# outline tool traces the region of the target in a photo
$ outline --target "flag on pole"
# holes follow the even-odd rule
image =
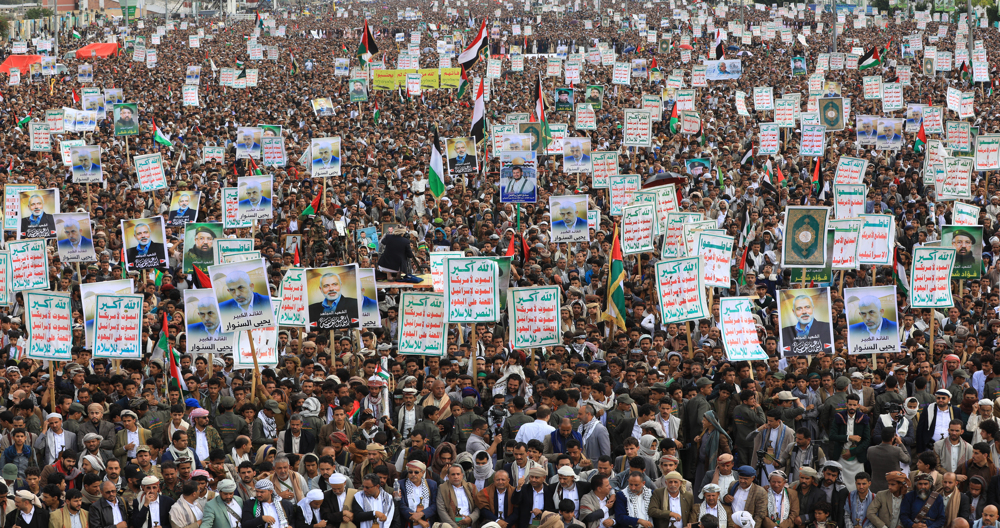
[[[374,107],[373,118],[374,122],[376,125],[379,123],[381,115],[379,105],[377,100],[375,100],[374,103]]]
[[[822,171],[821,170],[821,157],[817,157],[813,175],[813,182],[815,191],[819,196],[824,186]]]
[[[465,70],[471,70],[475,65],[484,51],[488,51],[488,33],[486,27],[486,21],[484,19],[476,36],[465,50],[459,56],[457,61]]]
[[[25,125],[29,123],[31,119],[31,112],[29,111],[28,115],[18,121],[17,127],[20,128]]]
[[[669,123],[669,129],[672,134],[677,134],[679,131],[679,120],[677,106],[676,102],[674,103]]]
[[[471,133],[478,144],[484,141],[486,136],[485,129],[485,119],[484,80],[481,79],[478,87],[472,119]]]
[[[546,116],[544,98],[543,96],[544,92],[541,77],[537,77],[535,88],[535,116],[541,125],[541,134],[539,140],[541,143],[540,148],[544,150],[548,147],[552,139],[552,134],[550,126]]]
[[[456,99],[461,99],[468,88],[469,84],[470,84],[468,78],[464,65],[461,69],[461,78]]]
[[[317,194],[308,206],[304,209],[300,215],[300,217],[303,217],[311,215],[315,215],[320,206],[321,196],[320,194]]]
[[[76,91],[74,87],[72,90],[72,98],[74,103],[80,103],[81,99],[79,95]]]
[[[300,266],[300,258],[299,254],[298,245],[296,245],[294,249],[293,264],[296,268]]]
[[[154,131],[154,141],[159,144],[166,146],[172,146],[169,135],[164,134],[160,128],[156,125],[155,120],[152,120]]]
[[[356,53],[362,63],[370,63],[373,57],[378,54],[379,50],[369,27],[366,19],[364,23],[363,34]]]
[[[908,279],[906,273],[905,267],[899,262],[898,258],[899,248],[895,248],[893,260],[894,260],[893,267],[893,278],[896,285],[899,290],[905,297],[909,297],[910,288]]]
[[[881,59],[878,48],[873,47],[865,53],[858,61],[859,66],[858,70],[864,70],[881,64]]]
[[[625,300],[624,283],[625,275],[618,226],[616,225],[612,244],[611,262],[609,270],[606,310],[603,315],[603,319],[623,331],[625,330]]]
[[[435,127],[429,171],[429,186],[431,191],[435,198],[439,198],[445,193],[445,186],[443,180],[444,173],[443,162],[443,158],[439,148],[439,136],[437,128]]]
[[[196,282],[198,288],[212,288],[211,281],[207,273],[201,269],[198,265],[194,265],[195,276]]]
[[[913,149],[915,153],[919,154],[923,152],[927,141],[924,125],[922,119],[919,130],[914,141]]]

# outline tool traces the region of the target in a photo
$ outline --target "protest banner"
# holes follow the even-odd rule
[[[635,174],[615,174],[608,177],[611,200],[610,214],[613,216],[620,216],[624,207],[632,202],[632,193],[639,190],[641,183],[639,175]]]
[[[780,144],[780,140],[779,125],[775,123],[759,123],[759,138],[760,142],[757,155],[777,155]]]
[[[653,250],[653,239],[654,231],[657,220],[655,213],[655,204],[643,204],[623,207],[623,213],[621,235],[621,248],[624,255],[636,254]]]
[[[357,272],[359,291],[360,325],[361,329],[370,328],[382,328],[381,314],[378,307],[375,268],[358,268]]]
[[[861,184],[866,173],[869,161],[865,159],[843,156],[838,159],[834,180],[834,184]]]
[[[624,109],[624,131],[622,143],[622,147],[650,147],[652,138],[652,118],[651,114],[648,110],[628,109]]]
[[[768,356],[761,346],[754,317],[755,305],[748,297],[725,297],[720,299],[719,315],[723,343],[727,359],[732,362],[743,361],[766,360]]]
[[[774,110],[773,87],[753,87],[753,93],[754,107],[756,112]]]
[[[801,127],[801,138],[800,155],[804,156],[821,157],[824,155],[825,147],[825,139],[826,127],[823,125],[809,125],[803,124]]]
[[[973,158],[945,157],[945,178],[941,185],[938,200],[960,200],[972,198],[972,171],[974,162]]]
[[[664,324],[677,323],[702,319],[708,315],[708,309],[706,305],[704,278],[701,273],[701,259],[697,256],[658,261],[655,266],[657,281],[657,294]]]
[[[731,260],[734,243],[734,238],[730,236],[714,234],[703,234],[698,238],[697,254],[702,260],[702,267],[705,286],[710,287],[719,287],[728,288],[730,284],[731,270]]]
[[[279,296],[282,301],[277,313],[277,326],[284,326],[307,327],[307,291],[306,270],[302,268],[289,268],[285,273],[280,283]]]
[[[219,307],[221,331],[230,332],[275,327],[274,313],[268,293],[268,277],[263,259],[209,266],[208,271]]]
[[[29,123],[29,133],[30,151],[35,152],[51,152],[51,144],[50,127],[47,123],[35,122]]]
[[[143,295],[96,295],[96,317],[94,339],[93,357],[98,358],[123,359],[142,359],[142,349]]]
[[[841,219],[856,218],[865,213],[865,209],[867,193],[867,187],[862,184],[835,184],[833,186],[833,190],[835,206],[834,210],[836,219]]]
[[[945,142],[946,148],[959,151],[966,152],[970,150],[971,124],[963,121],[949,121],[945,122],[946,136]]]
[[[952,214],[952,222],[954,225],[969,226],[974,226],[978,225],[980,212],[980,207],[965,203],[957,200],[953,205]]]
[[[447,338],[445,318],[445,295],[441,293],[430,293],[410,291],[403,291],[400,297],[399,308],[398,341],[400,354],[435,356],[439,357],[445,354],[447,349]]]
[[[287,161],[286,157],[285,140],[283,137],[262,137],[263,165],[267,167],[284,167]]]
[[[135,165],[141,191],[146,192],[150,192],[161,189],[167,188],[167,182],[164,173],[161,154],[158,153],[154,154],[133,156],[133,161]]]
[[[552,241],[557,242],[572,242],[589,241],[589,230],[586,223],[588,198],[584,195],[549,196],[549,210],[551,214],[550,218],[552,222]]]
[[[507,306],[509,321],[509,339],[515,349],[526,349],[560,345],[562,341],[562,334],[560,330],[561,292],[559,286],[544,286],[542,287],[524,287],[512,288],[508,291]]]
[[[29,240],[11,241],[7,243],[10,254],[10,261],[12,272],[10,276],[10,288],[13,293],[29,290],[44,290],[49,289],[48,258],[45,239],[31,239]]]
[[[28,336],[27,357],[31,359],[54,361],[71,361],[73,344],[71,302],[70,293],[29,291],[24,293],[24,321]]]
[[[804,288],[802,289],[783,289],[778,291],[780,338],[780,348],[784,357],[799,356],[814,356],[820,353],[832,353],[834,349],[830,294],[830,288]]]
[[[445,263],[445,304],[447,308],[445,318],[447,322],[496,322],[499,318],[498,264],[490,258],[472,257],[470,258],[448,258]]]
[[[892,249],[895,244],[895,221],[891,215],[871,214],[860,215],[862,223],[858,246],[858,264],[890,265],[893,257]]]
[[[996,170],[1000,169],[1000,134],[985,134],[976,137],[975,144],[975,163],[974,170],[978,172],[981,171]]]
[[[829,221],[834,234],[834,241],[831,258],[831,270],[840,270],[858,269],[858,249],[862,220],[858,218],[851,218],[847,219],[838,219]]]
[[[21,204],[20,193],[23,191],[31,191],[35,190],[39,187],[34,184],[12,184],[8,183],[4,187],[5,202],[4,207],[4,230],[17,230],[20,225]]]
[[[941,229],[941,238],[940,247],[950,247],[956,250],[952,275],[952,279],[965,280],[975,280],[981,278],[983,253],[983,237],[984,227],[979,225],[969,226],[943,225]]]
[[[954,305],[950,284],[953,274],[953,268],[957,252],[954,248],[938,247],[914,247],[910,271],[910,304],[911,308],[930,309],[947,309]]]
[[[430,253],[430,263],[433,291],[441,293],[445,292],[445,262],[448,258],[457,257],[463,257],[464,253],[460,251],[435,251]]]
[[[845,301],[844,309],[847,314],[848,329],[847,344],[849,354],[891,354],[900,352],[900,344],[896,303],[896,286],[877,286],[864,288],[845,288],[843,294]]]
[[[666,214],[666,228],[661,253],[661,258],[667,259],[687,256],[683,235],[684,231],[684,225],[689,223],[702,221],[702,213],[689,213],[675,212]]]

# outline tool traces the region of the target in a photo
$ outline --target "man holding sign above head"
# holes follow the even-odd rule
[[[123,221],[123,232],[131,231],[132,243],[125,253],[129,268],[136,268],[140,269],[155,268],[166,264],[166,255],[165,244],[162,237],[163,228],[161,217],[147,219]],[[154,236],[154,227],[158,228]]]
[[[53,200],[58,201],[58,194],[53,195],[53,190],[41,190],[37,191],[21,191],[21,218],[19,236],[23,238],[50,237],[56,235],[54,215],[46,211],[53,205],[46,200]]]

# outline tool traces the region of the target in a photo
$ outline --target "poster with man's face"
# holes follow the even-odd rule
[[[341,173],[341,158],[340,154],[341,138],[337,137],[315,138],[311,140],[311,152],[312,156],[311,165],[313,177],[326,177],[339,176]]]
[[[780,347],[785,357],[801,355],[815,355],[822,351],[830,355],[833,351],[833,332],[832,332],[829,288],[809,288],[801,289],[779,290],[779,323],[781,328]]]
[[[862,145],[875,145],[877,136],[876,129],[878,117],[876,116],[859,116],[856,117],[856,135],[858,143]]]
[[[200,85],[200,78],[201,66],[187,66],[186,71],[185,80],[185,84],[190,85]]]
[[[218,306],[214,291],[210,289],[185,289],[184,295],[185,319],[187,323],[187,348],[186,353],[191,354],[203,353],[212,354],[219,354],[232,353],[235,334],[222,332]]]
[[[573,242],[589,240],[589,232],[587,220],[587,195],[566,195],[564,196],[549,196],[551,228],[554,242]]]
[[[173,227],[182,227],[187,223],[197,222],[201,193],[200,191],[184,191],[175,192],[172,197],[169,208],[168,224]]]
[[[215,265],[215,241],[222,238],[223,232],[223,227],[221,223],[188,223],[184,228],[184,242],[183,269],[184,273],[193,274],[195,265],[204,272],[207,272],[208,266]]]
[[[848,353],[853,354],[886,354],[899,353],[900,347],[896,301],[896,286],[878,286],[863,288],[845,288],[843,295],[848,321]]]
[[[588,85],[586,88],[584,103],[592,104],[594,110],[600,110],[602,104],[604,92],[604,86],[600,85]]]
[[[478,162],[476,154],[476,143],[474,137],[459,137],[446,139],[446,143],[447,159],[449,174],[453,176],[468,174],[475,174],[478,170]]]
[[[359,306],[358,302],[360,291],[356,263],[351,265],[309,269],[306,273],[308,305],[308,328],[313,329],[327,329],[354,328],[359,327]]]
[[[268,219],[272,217],[272,185],[271,176],[250,176],[240,178],[238,184],[238,213],[241,220],[248,220]]]
[[[102,94],[90,94],[81,96],[82,109],[85,111],[94,112],[98,113],[98,118],[103,119],[106,115],[104,95]]]
[[[167,258],[165,228],[165,224],[161,216],[149,218],[122,220],[122,235],[126,250],[126,270],[131,271],[163,267],[167,267]]]
[[[500,186],[501,202],[506,203],[535,203],[537,199],[537,154],[530,150],[517,150],[500,152],[501,162]]]
[[[349,80],[351,102],[363,102],[368,100],[367,78],[353,78]]]
[[[876,150],[898,150],[902,148],[904,119],[897,119],[879,118],[877,121],[877,127]]]
[[[259,127],[239,127],[237,130],[237,159],[245,159],[250,158],[257,159],[261,159],[261,139],[264,131]]]
[[[563,139],[563,150],[564,172],[569,173],[590,173],[592,170],[591,153],[591,142],[589,138],[575,137]]]
[[[97,262],[94,247],[89,213],[55,213],[57,236],[57,249],[61,262]]]
[[[282,125],[277,125],[259,124],[256,126],[262,129],[262,138],[275,137],[282,137]]]
[[[318,98],[312,100],[311,103],[316,116],[332,116],[334,113],[333,103],[331,98]]]
[[[978,280],[981,274],[983,226],[972,226],[944,225],[942,229],[942,247],[952,247],[957,251],[952,272],[952,279],[965,280]]]
[[[259,259],[209,266],[209,273],[218,304],[220,321],[223,333],[273,327],[275,319],[269,293],[269,289],[264,260]]]
[[[572,111],[574,108],[574,90],[571,88],[557,88],[555,92],[555,111]]]
[[[19,192],[20,210],[20,227],[18,233],[18,239],[37,238],[53,238],[57,236],[54,214],[59,212],[59,189],[35,189],[37,190],[23,191]]]
[[[119,136],[125,136],[138,135],[139,131],[138,121],[137,123],[138,112],[136,103],[122,103],[114,105],[113,109],[114,125],[114,135]]]
[[[101,162],[101,146],[93,145],[70,147],[70,155],[72,162],[72,177],[74,183],[101,183],[103,174]]]
[[[104,90],[105,96],[105,101],[106,105],[112,105],[124,103],[123,90],[121,89],[110,88]]]
[[[801,57],[791,57],[791,69],[792,75],[804,75],[807,73],[806,66],[805,58],[800,56]]]

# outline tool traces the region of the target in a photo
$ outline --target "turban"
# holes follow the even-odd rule
[[[679,472],[675,471],[671,471],[665,476],[665,480],[683,480],[682,476]]]
[[[202,478],[209,479],[211,478],[209,473],[207,471],[199,469],[192,472],[189,476],[190,479]]]
[[[210,413],[206,409],[198,408],[191,411],[190,416],[191,418],[208,417]]]
[[[708,484],[702,487],[702,493],[721,493],[721,487],[717,484]]]
[[[380,377],[372,375],[368,380],[368,384],[371,385],[382,386],[386,383]]]
[[[25,490],[20,490],[16,492],[15,496],[20,499],[25,500],[31,501],[34,506],[39,508],[43,507],[40,501],[34,494],[29,491]]]
[[[950,399],[952,396],[951,392],[945,389],[940,389],[936,391],[935,392],[935,396],[942,396],[946,397]]]
[[[811,467],[807,466],[799,469],[799,473],[800,477],[803,476],[809,477],[815,479],[818,477],[818,472]]]
[[[769,475],[769,479],[772,477],[777,476],[782,478],[783,479],[787,480],[787,476],[784,471],[780,470],[774,470],[776,471],[772,471]]]
[[[757,472],[750,466],[741,466],[738,470],[739,476],[746,477],[751,477],[756,476]]]
[[[103,436],[99,435],[95,433],[88,433],[83,437],[83,441],[86,442],[93,440],[103,441]]]
[[[142,479],[141,484],[143,486],[159,484],[159,479],[154,476],[147,476]]]
[[[105,465],[102,460],[98,457],[89,454],[82,457],[89,462],[92,468],[98,471],[105,471]]]
[[[414,460],[409,462],[406,464],[407,468],[416,469],[416,470],[425,471],[426,469],[426,465],[418,460]]]
[[[959,363],[960,359],[957,355],[953,354],[949,354],[944,356],[944,361],[955,361]]]
[[[369,451],[385,452],[385,448],[380,444],[374,442],[367,445],[366,450]]]
[[[46,417],[46,421],[56,418],[62,420],[62,415],[58,413],[48,413]]]
[[[306,494],[305,499],[311,502],[320,501],[324,499],[323,491],[317,489],[313,489]]]
[[[331,441],[336,440],[343,444],[349,443],[348,439],[345,433],[337,431],[330,435]]]
[[[672,455],[664,455],[660,458],[661,462],[666,461],[675,462],[673,463],[678,463],[679,461],[677,457]]]
[[[220,481],[217,487],[219,492],[231,493],[235,493],[237,488],[236,484],[233,480],[229,479],[225,479]]]
[[[980,407],[993,407],[993,403],[991,400],[987,399],[983,399],[978,402],[978,403]]]
[[[96,411],[104,413],[104,409],[103,405],[96,403],[92,403],[87,407],[88,413]]]
[[[123,419],[125,416],[131,416],[134,420],[138,421],[138,417],[136,413],[130,410],[123,410],[120,414],[120,415]]]
[[[547,470],[539,467],[532,467],[528,472],[528,477],[535,476],[539,476],[543,478],[547,477]]]
[[[345,484],[347,481],[347,477],[340,473],[334,473],[329,479],[329,484],[334,485]]]
[[[557,472],[559,476],[575,477],[576,474],[570,466],[564,466],[559,468]]]
[[[930,482],[934,481],[933,480],[929,474],[923,473],[919,475],[918,475],[914,478],[914,482],[925,481]],[[887,475],[887,479],[888,481],[888,477]]]
[[[890,483],[895,482],[903,484],[908,486],[909,482],[908,478],[903,472],[899,471],[893,471],[886,474],[886,481]]]
[[[266,490],[274,491],[274,487],[272,482],[267,479],[260,479],[255,484],[255,489],[261,491],[268,491]]]

